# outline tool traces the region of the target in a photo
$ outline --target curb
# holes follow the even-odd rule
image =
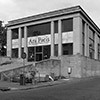
[[[68,80],[63,80],[50,82],[37,85],[33,85],[28,87],[26,86],[27,87],[17,88],[11,88],[9,89],[13,91],[16,90],[26,90],[39,88],[44,87],[51,86],[58,85],[67,81],[70,81],[70,79]]]

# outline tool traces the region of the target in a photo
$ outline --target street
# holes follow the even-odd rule
[[[66,82],[58,85],[51,86],[38,88],[34,89],[24,90],[13,91],[3,92],[0,91],[0,100],[100,100],[100,78],[96,77],[98,78],[88,79],[83,79],[79,81]]]

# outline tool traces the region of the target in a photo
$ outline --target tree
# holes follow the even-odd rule
[[[7,36],[7,29],[6,25],[4,26],[2,25],[2,21],[0,21],[0,56],[6,56],[6,44],[7,40],[6,42],[7,38],[6,40]]]

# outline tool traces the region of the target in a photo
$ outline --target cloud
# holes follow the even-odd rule
[[[100,26],[100,22],[98,20],[100,19],[99,15],[100,16],[99,12],[100,10],[100,6],[99,8],[100,1],[97,1],[97,2],[94,0],[0,0],[0,20],[3,20],[7,22],[7,21],[16,19],[29,16],[32,15],[33,15],[37,14],[51,11],[65,8],[77,5],[81,5],[82,7],[87,13],[94,21],[96,23]]]

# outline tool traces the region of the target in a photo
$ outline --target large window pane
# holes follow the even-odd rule
[[[66,19],[62,20],[62,32],[74,31],[73,30],[73,19],[72,18],[70,19]]]
[[[42,52],[42,46],[38,46],[37,48],[36,46],[36,52],[39,53],[37,52]]]
[[[95,33],[90,27],[89,30],[89,52],[90,56],[89,54],[90,58],[94,58],[94,49],[95,39],[94,35],[95,37]]]
[[[50,58],[50,45],[46,46],[43,46],[43,59],[47,59]]]
[[[54,55],[57,56],[58,56],[58,44],[55,44],[54,47]]]
[[[44,58],[42,58],[42,54],[40,53],[41,54],[36,54],[36,61],[40,61]]]
[[[34,47],[29,47],[28,50],[28,61],[35,61],[35,54],[34,51],[35,53]]]
[[[50,22],[46,23],[44,23],[31,26],[28,27],[28,37],[41,35],[50,34],[51,33],[50,30]]]
[[[14,48],[16,49],[12,49],[12,58],[18,58],[18,48]]]
[[[12,29],[12,39],[18,39],[18,28],[16,29]]]
[[[63,55],[72,55],[73,53],[73,44],[71,43],[69,44],[63,44],[62,47]]]
[[[58,33],[58,21],[54,21],[54,33]]]
[[[24,38],[24,27],[22,27],[21,30],[22,38]]]

